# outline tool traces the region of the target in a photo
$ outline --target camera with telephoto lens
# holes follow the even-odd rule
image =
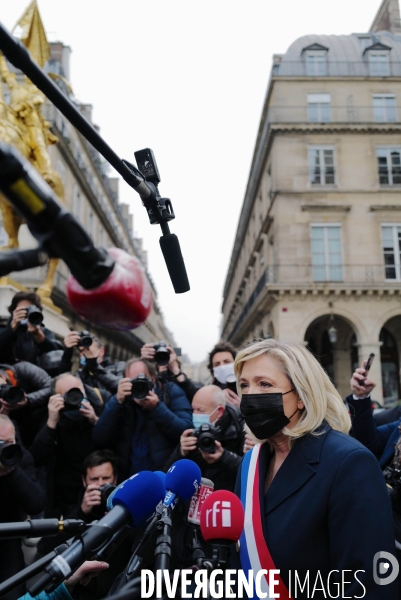
[[[85,330],[79,333],[80,339],[77,345],[89,349],[93,342],[93,338],[92,337],[88,331]]]
[[[66,392],[63,396],[65,402],[64,406],[63,411],[70,411],[79,409],[84,398],[83,392],[78,388],[72,388]]]
[[[166,344],[163,340],[153,346],[154,350],[155,348],[155,354],[154,359],[159,366],[165,366],[169,363],[170,357],[170,353],[167,348],[167,344]]]
[[[42,324],[43,322],[43,314],[41,310],[35,305],[31,305],[26,308],[26,317],[31,325],[38,326]]]
[[[101,495],[101,504],[93,507],[91,513],[92,517],[98,519],[102,518],[107,510],[107,501],[112,492],[116,489],[117,485],[107,483],[98,488]]]
[[[202,451],[209,454],[214,454],[216,451],[216,447],[215,442],[218,438],[219,433],[221,431],[219,427],[216,427],[209,423],[203,423],[199,428],[193,431],[193,436],[197,438],[197,448]]]
[[[131,398],[139,400],[144,400],[149,393],[149,392],[153,390],[154,385],[152,379],[148,378],[144,373],[139,373],[137,377],[131,380],[132,387]]]
[[[11,404],[16,404],[24,400],[25,396],[23,389],[17,386],[13,386],[8,384],[0,384],[0,398],[7,402]]]
[[[21,461],[23,456],[23,452],[21,446],[17,444],[6,444],[6,442],[0,439],[0,463],[5,467],[14,467]]]

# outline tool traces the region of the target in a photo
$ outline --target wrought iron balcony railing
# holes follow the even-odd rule
[[[389,265],[360,265],[324,264],[309,265],[275,265],[267,267],[259,279],[251,294],[244,303],[240,301],[225,327],[230,332],[226,339],[231,339],[250,311],[263,289],[274,291],[278,289],[300,289],[309,290],[325,288],[334,289],[341,287],[347,289],[358,288],[362,290],[373,289],[396,289],[400,287],[401,281],[401,266]]]
[[[273,107],[268,108],[267,119],[270,124],[321,124],[325,125],[336,124],[353,124],[357,123],[362,124],[388,124],[401,123],[401,107],[395,106],[334,106],[328,103],[310,103],[303,106]]]
[[[272,77],[345,77],[401,77],[401,61],[384,61],[380,63],[374,62],[369,62],[368,56],[366,60],[356,61],[336,61],[328,60],[316,62],[303,59],[293,61],[285,59],[278,63],[272,66]]]

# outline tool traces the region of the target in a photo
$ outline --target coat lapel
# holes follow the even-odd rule
[[[319,462],[321,449],[327,434],[331,428],[326,425],[324,432],[317,436],[308,435],[298,439],[294,444],[290,452],[272,482],[266,496],[266,503],[264,500],[264,487],[268,463],[269,449],[263,449],[263,454],[260,461],[260,490],[261,506],[265,506],[265,514],[269,513],[305,484],[316,472],[316,466]]]

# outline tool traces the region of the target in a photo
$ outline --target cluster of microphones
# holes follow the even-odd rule
[[[76,534],[73,538],[0,585],[0,597],[12,589],[36,575],[40,575],[30,587],[29,592],[33,597],[42,591],[51,592],[80,567],[87,560],[107,560],[127,535],[134,530],[138,532],[128,564],[113,584],[107,596],[117,599],[141,597],[141,571],[150,546],[154,556],[152,571],[168,572],[171,564],[173,527],[172,512],[179,502],[190,502],[188,514],[188,524],[193,533],[192,552],[193,571],[204,569],[210,571],[227,566],[230,546],[241,537],[244,524],[244,512],[241,502],[235,494],[224,490],[213,492],[214,484],[209,480],[201,478],[200,468],[192,460],[182,459],[175,462],[166,474],[159,472],[143,471],[122,482],[107,499],[107,513],[99,520],[88,525],[79,520],[40,519],[17,523],[0,523],[0,539],[16,537],[54,535],[60,532]],[[201,538],[208,543],[208,557],[205,553]]]

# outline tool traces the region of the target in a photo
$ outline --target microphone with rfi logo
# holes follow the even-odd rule
[[[224,490],[219,490],[209,495],[203,504],[200,519],[200,528],[204,540],[210,543],[213,552],[211,560],[215,568],[226,565],[228,561],[229,549],[231,544],[238,541],[242,533],[244,525],[244,510],[240,500],[236,495],[231,492]]]

